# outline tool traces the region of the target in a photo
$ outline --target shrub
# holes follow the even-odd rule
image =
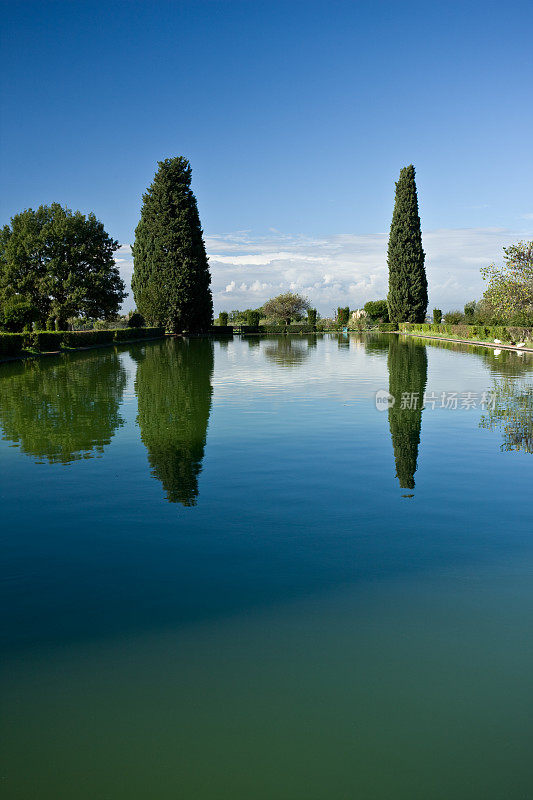
[[[219,320],[219,325],[225,327],[228,325],[228,313],[226,312],[220,312],[218,320]]]
[[[67,331],[63,333],[63,346],[75,348],[84,347],[88,347],[105,344],[112,342],[116,331],[110,330],[92,330],[90,331]]]
[[[348,323],[350,314],[349,307],[338,307],[337,312],[337,323],[342,326],[346,326]]]
[[[315,309],[308,309],[308,323],[311,327],[315,328],[317,321],[317,310]]]
[[[448,311],[444,316],[444,322],[450,324],[456,325],[464,321],[464,316],[462,312],[458,310]]]
[[[440,309],[435,308],[433,311],[433,323],[438,325],[441,323],[442,319],[442,310]]]
[[[127,322],[129,328],[141,328],[145,325],[145,321],[142,315],[138,312],[134,312]]]
[[[35,331],[24,334],[24,346],[43,352],[57,351],[61,348],[63,337],[66,332],[58,331],[50,331]]]
[[[4,356],[13,357],[19,355],[23,348],[25,336],[20,333],[0,333],[0,356]]]
[[[27,328],[31,330],[31,324],[38,319],[38,311],[34,305],[29,301],[17,296],[6,299],[0,314],[0,322],[7,332],[20,332]]]
[[[255,310],[248,310],[246,317],[246,325],[250,327],[257,328],[259,324],[260,316],[260,312]]]
[[[384,332],[393,332],[397,330],[398,330],[398,325],[395,323],[390,322],[386,323],[387,322],[383,322],[378,324],[378,330]]]
[[[476,301],[471,301],[466,303],[464,307],[464,318],[467,323],[473,323],[476,310]]]

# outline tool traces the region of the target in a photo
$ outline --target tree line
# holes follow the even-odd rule
[[[113,257],[119,245],[92,212],[86,215],[54,203],[18,213],[0,230],[0,328],[13,331],[43,328],[61,330],[85,320],[115,320],[127,292]],[[191,166],[187,159],[181,156],[160,161],[154,179],[144,194],[132,252],[134,264],[132,289],[137,311],[133,323],[154,325],[174,331],[205,332],[214,323],[211,278],[196,198],[191,188]],[[371,301],[364,306],[366,319],[371,322],[426,322],[428,290],[414,165],[402,168],[396,185],[394,206],[388,245],[389,291],[386,299]],[[480,301],[466,304],[464,312],[450,311],[444,321],[525,324],[533,323],[533,242],[522,242],[504,249],[504,268],[491,265],[481,271],[489,286]],[[287,292],[267,301],[261,308],[220,313],[219,324],[246,324],[256,327],[261,319],[288,324],[306,319],[313,326],[320,322],[320,315],[302,295]],[[348,324],[349,307],[338,307],[336,317],[326,322],[342,327]],[[441,309],[433,310],[434,322],[443,319]]]

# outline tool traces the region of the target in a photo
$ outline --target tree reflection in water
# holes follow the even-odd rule
[[[395,402],[388,412],[390,430],[396,466],[396,475],[402,488],[413,489],[415,485],[414,477],[417,467],[418,451],[420,440],[422,408],[427,379],[427,360],[426,347],[412,339],[402,339],[397,335],[389,335],[388,365],[389,375],[389,393],[395,398]],[[402,396],[413,399],[412,406],[402,407]]]
[[[169,502],[180,503],[184,506],[195,506],[198,496],[198,477],[201,471],[211,406],[213,363],[213,341],[200,338],[187,340],[173,339],[147,347],[138,364],[135,385],[138,401],[138,421],[142,440],[147,449],[153,476],[161,481]]]
[[[275,343],[270,342],[264,346],[264,351],[265,357],[270,361],[275,363],[283,367],[294,367],[303,363],[309,357],[309,349],[306,341],[300,338],[296,339],[286,336],[278,337]]]
[[[68,354],[52,358],[32,359],[3,366],[3,375],[0,384],[0,425],[3,431],[3,438],[16,443],[24,453],[52,463],[67,464],[75,460],[101,456],[119,426],[123,424],[119,409],[127,379],[125,370],[116,351],[103,350]]]
[[[533,384],[525,385],[515,378],[503,377],[494,381],[492,392],[494,401],[481,418],[480,427],[490,430],[501,430],[503,435],[502,451],[523,451],[529,453],[533,453]]]

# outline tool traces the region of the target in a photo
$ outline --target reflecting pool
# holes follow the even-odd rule
[[[0,365],[0,401],[2,678],[1,752],[2,798],[250,800],[419,799],[510,800],[533,797],[533,547],[530,492],[533,474],[533,358],[526,354],[382,334],[369,335],[166,340]]]

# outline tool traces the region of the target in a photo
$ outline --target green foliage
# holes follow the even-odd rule
[[[303,313],[309,309],[310,305],[308,299],[296,293],[289,292],[280,295],[267,301],[263,307],[263,314],[265,318],[279,321],[289,325],[293,320],[297,321],[301,320]]]
[[[228,313],[226,312],[220,312],[219,317],[219,325],[224,327],[228,325]]]
[[[60,331],[34,331],[24,335],[24,344],[25,348],[36,350],[42,352],[55,352],[60,350],[63,340],[64,332]]]
[[[528,327],[506,326],[495,326],[460,324],[410,324],[402,323],[399,328],[404,331],[423,333],[432,333],[441,336],[492,342],[497,339],[504,343],[523,341],[533,341],[533,329]]]
[[[0,333],[0,357],[14,357],[19,355],[23,348],[25,336],[19,333]]]
[[[140,313],[136,312],[130,316],[127,322],[129,328],[141,328],[145,326],[145,322],[143,317]]]
[[[48,319],[56,320],[59,328],[64,328],[68,317],[81,315],[96,318],[115,314],[125,296],[124,287],[112,255],[119,246],[106,232],[94,214],[84,215],[54,203],[49,206],[40,206],[36,211],[29,209],[13,217],[10,225],[5,225],[0,235],[0,292],[12,291],[25,297],[35,309],[35,318],[43,322]]]
[[[315,332],[315,327],[310,325],[307,323],[300,323],[302,324],[280,325],[267,325],[263,324],[259,326],[259,332],[266,334],[275,334],[279,335],[290,334],[307,334]]]
[[[142,440],[147,449],[152,473],[162,484],[169,502],[180,503],[184,506],[196,506],[198,494],[198,477],[201,470],[211,405],[213,362],[213,342],[206,338],[183,340],[172,339],[156,343],[145,350],[138,363],[135,387],[138,400],[138,421]]]
[[[347,326],[349,320],[350,312],[349,307],[338,307],[337,310],[336,320],[338,324],[342,327],[343,326]]]
[[[62,338],[61,342],[64,347],[74,348],[83,347],[90,347],[107,344],[113,342],[117,331],[111,330],[92,330],[90,331],[68,331],[62,332]]]
[[[398,336],[390,338],[388,359],[389,379],[389,392],[395,399],[395,403],[389,410],[389,423],[396,465],[396,474],[401,488],[412,489],[415,485],[414,477],[417,467],[417,461],[420,438],[423,398],[427,380],[427,356],[425,347],[411,339],[403,340]],[[402,398],[406,395],[415,398],[416,402],[402,408]]]
[[[427,290],[427,281],[424,264],[425,256],[422,246],[421,230],[414,165],[402,168],[396,187],[396,194],[388,247],[389,285],[389,292],[387,300],[390,321],[424,322],[428,301]]]
[[[191,189],[191,168],[187,158],[178,157],[158,162],[159,168],[150,187],[144,195],[140,221],[136,229],[133,251],[134,263],[132,287],[137,307],[144,317],[152,323],[165,326],[172,330],[197,332],[208,330],[212,322],[213,309],[210,285],[211,279],[196,199]]]
[[[119,426],[123,424],[119,409],[127,379],[126,373],[117,354],[112,349],[96,355],[93,351],[63,354],[60,358],[28,359],[10,366],[9,380],[0,381],[0,423],[4,438],[18,444],[21,451],[41,461],[45,459],[51,463],[67,464],[72,461],[101,455]]]
[[[311,327],[315,328],[317,321],[317,310],[313,308],[309,308],[311,309],[308,309],[308,323]]]
[[[364,306],[364,310],[370,322],[377,322],[388,323],[389,321],[388,305],[386,300],[379,300],[375,301],[368,301]]]
[[[442,310],[440,309],[435,308],[433,311],[433,322],[436,324],[440,324],[442,320]]]
[[[17,295],[6,297],[0,308],[0,326],[9,332],[19,332],[31,327],[32,323],[38,319],[38,311],[36,307],[32,302]]]
[[[464,319],[467,323],[471,323],[474,321],[476,309],[476,300],[469,302],[465,304],[464,309]]]
[[[259,311],[249,310],[247,313],[246,323],[248,327],[256,328],[259,326],[260,315]]]
[[[528,242],[522,241],[503,249],[504,253],[504,266],[500,268],[492,264],[481,270],[482,278],[488,281],[488,286],[483,296],[483,300],[492,310],[494,316],[502,321],[520,321],[526,324],[533,324],[533,241]]]
[[[383,323],[379,323],[378,326],[378,330],[382,332],[392,332],[397,331],[398,327],[396,323],[385,322]]]
[[[443,318],[445,323],[451,324],[453,325],[457,325],[464,321],[465,318],[463,313],[459,310],[453,310],[445,313]]]

